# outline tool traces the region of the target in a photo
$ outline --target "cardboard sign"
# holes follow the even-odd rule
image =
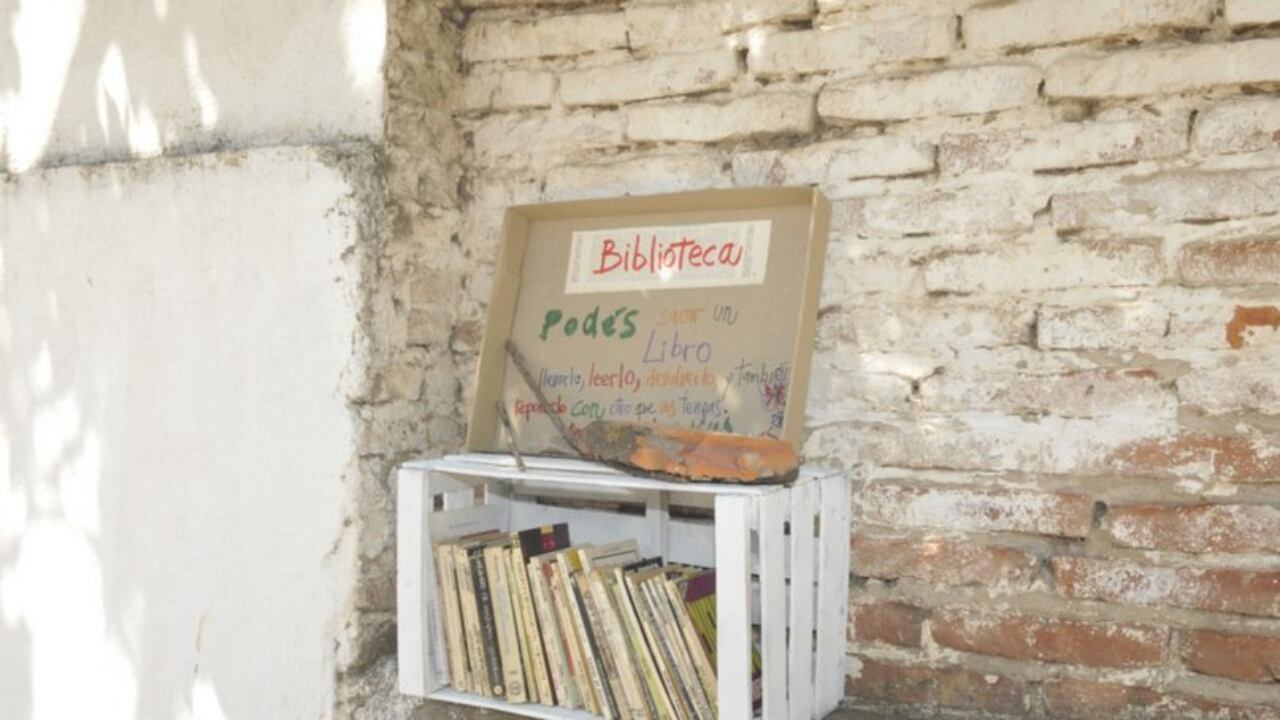
[[[472,450],[506,451],[508,446],[496,414],[500,401],[512,419],[517,447],[528,453],[572,453],[545,415],[554,412],[573,430],[599,419],[626,420],[783,438],[799,445],[828,225],[829,203],[811,187],[705,191],[670,195],[509,208],[504,221],[504,246],[495,277],[468,440]],[[510,362],[503,345],[509,337],[522,350],[549,405],[540,404]]]

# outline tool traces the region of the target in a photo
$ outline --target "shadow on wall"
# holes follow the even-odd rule
[[[57,253],[103,252],[105,243],[66,243],[48,252],[40,248],[68,218],[47,205],[6,206],[4,171],[214,149],[379,137],[381,129],[381,64],[386,32],[382,2],[370,0],[205,3],[180,0],[0,0],[0,719],[190,717],[217,720],[230,716],[201,657],[202,635],[219,622],[222,638],[252,623],[252,599],[225,603],[250,617],[177,618],[163,606],[181,593],[240,598],[258,589],[227,585],[227,577],[208,577],[203,548],[179,547],[194,540],[223,537],[224,553],[249,552],[244,538],[228,537],[224,516],[203,512],[219,488],[184,486],[181,448],[165,447],[175,439],[203,448],[214,441],[173,422],[190,408],[160,409],[154,448],[128,425],[136,422],[142,380],[127,365],[178,363],[152,334],[136,336],[144,320],[82,311],[98,276],[70,274],[88,261],[62,262]],[[115,289],[120,308],[163,305],[168,299],[156,296],[153,265],[140,261],[128,287]],[[252,664],[231,674],[235,686],[283,702]],[[170,471],[139,480],[121,458],[149,454]],[[159,490],[172,513],[138,501],[138,488]],[[116,265],[135,262],[126,246],[107,249]],[[167,659],[195,655],[195,666],[174,667]],[[250,511],[256,527],[272,521],[262,509]],[[238,638],[236,651],[250,650],[260,638]],[[182,216],[182,208],[156,206],[154,213]],[[191,335],[218,333],[219,327],[191,327]],[[181,315],[183,307],[160,307],[159,314]],[[182,373],[167,373],[153,382],[170,382]],[[268,422],[286,422],[282,407]],[[168,573],[176,563],[191,573]],[[120,351],[99,355],[105,343]]]
[[[40,165],[58,165],[234,148],[378,137],[381,129],[381,68],[386,26],[383,0],[346,0],[212,3],[181,0],[0,0],[0,167],[16,173]]]

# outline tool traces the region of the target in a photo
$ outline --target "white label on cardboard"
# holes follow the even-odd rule
[[[575,294],[762,284],[765,279],[771,228],[771,220],[609,229],[573,232],[564,294]]]

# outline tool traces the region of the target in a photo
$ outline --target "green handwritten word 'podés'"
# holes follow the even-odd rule
[[[600,337],[624,339],[632,337],[638,331],[634,319],[640,311],[623,306],[609,314],[601,315],[598,305],[580,318],[575,316],[566,317],[561,310],[554,308],[546,310],[539,338],[545,341],[556,329],[566,337],[580,336],[595,338]]]

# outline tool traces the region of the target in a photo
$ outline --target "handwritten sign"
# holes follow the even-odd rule
[[[827,201],[810,187],[690,192],[676,195],[513,208],[507,212],[504,254],[499,264],[482,355],[468,444],[474,449],[503,451],[508,447],[496,419],[496,404],[502,402],[511,417],[521,451],[570,453],[546,416],[554,412],[573,432],[598,419],[650,422],[799,441],[826,235]],[[502,346],[509,337],[520,347],[548,404],[541,404],[509,363]]]
[[[611,229],[573,232],[565,289],[566,294],[762,284],[766,274],[771,222],[757,221]]]

